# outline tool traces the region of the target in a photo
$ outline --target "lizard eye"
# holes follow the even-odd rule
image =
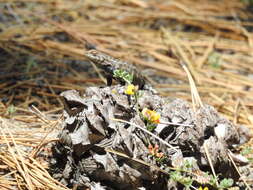
[[[93,55],[97,55],[99,53],[95,50],[93,49],[89,51],[88,52],[88,53]]]

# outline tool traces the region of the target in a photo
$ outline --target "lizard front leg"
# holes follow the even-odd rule
[[[112,78],[113,80],[112,76],[108,75],[106,75],[107,85],[107,86],[111,86],[112,84]]]

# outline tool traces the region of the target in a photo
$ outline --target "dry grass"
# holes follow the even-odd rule
[[[212,1],[208,0],[188,0],[164,1],[118,0],[88,0],[84,1],[78,0],[67,1],[29,0],[16,1],[12,0],[0,0],[3,16],[7,21],[0,22],[0,41],[1,55],[7,55],[1,57],[0,94],[1,133],[0,143],[7,146],[1,146],[0,170],[8,171],[5,177],[0,177],[0,189],[12,189],[15,185],[22,189],[65,189],[59,183],[53,180],[45,170],[46,166],[42,162],[39,152],[47,153],[45,149],[46,145],[55,140],[52,130],[56,132],[60,122],[60,114],[63,107],[63,103],[58,94],[64,90],[73,89],[84,91],[86,86],[103,84],[101,79],[94,76],[94,69],[85,72],[86,65],[83,61],[82,71],[73,60],[80,61],[85,60],[84,54],[85,48],[93,46],[107,53],[146,68],[154,69],[155,75],[172,79],[170,83],[158,84],[152,81],[162,95],[192,100],[187,74],[179,63],[182,61],[187,67],[194,79],[202,101],[216,107],[219,111],[236,124],[242,124],[253,128],[253,81],[251,73],[253,72],[253,34],[252,30],[253,24],[250,20],[252,16],[241,1],[231,0]],[[201,103],[200,98],[193,94],[197,103]],[[31,104],[35,105],[39,110],[31,110]]]

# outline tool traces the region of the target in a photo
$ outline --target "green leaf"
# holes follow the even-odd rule
[[[190,187],[192,185],[193,179],[189,177],[185,177],[180,180],[182,181],[179,181],[179,182],[187,187]]]
[[[250,147],[248,146],[244,148],[243,149],[240,153],[240,154],[244,155],[248,155],[253,153],[253,149]]]
[[[220,62],[220,54],[216,52],[212,52],[208,57],[207,61],[209,65],[212,65],[210,66],[217,69],[220,68],[221,65],[220,64],[221,60]]]
[[[188,177],[182,176],[181,172],[177,171],[174,171],[170,173],[170,175],[171,179],[178,182],[182,184],[186,187],[188,188],[189,187],[192,185],[193,179],[190,177]]]
[[[182,168],[184,170],[192,169],[193,165],[193,162],[192,164],[189,160],[185,160]]]
[[[156,125],[152,123],[148,123],[147,126],[147,130],[151,132],[156,128]]]
[[[170,171],[170,176],[172,180],[177,181],[179,181],[182,176],[180,172],[178,171],[172,171],[171,173]]]
[[[34,57],[31,56],[31,58],[30,56],[26,63],[26,72],[32,71],[30,70],[34,67],[38,67],[38,65]]]
[[[14,105],[10,105],[7,109],[7,114],[10,115],[11,115],[11,114],[16,112],[16,109]]]
[[[229,178],[225,178],[220,182],[219,187],[220,188],[228,188],[232,186],[234,182],[233,179]]]
[[[117,71],[116,69],[113,73],[113,77],[118,78],[119,78],[123,79],[126,83],[131,84],[133,81],[133,74],[131,74],[126,71],[119,69]]]

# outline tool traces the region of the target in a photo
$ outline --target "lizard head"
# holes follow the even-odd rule
[[[93,50],[90,50],[86,52],[85,51],[85,56],[91,61],[95,63],[101,64],[104,63],[106,56],[106,55],[96,50],[92,49]]]

